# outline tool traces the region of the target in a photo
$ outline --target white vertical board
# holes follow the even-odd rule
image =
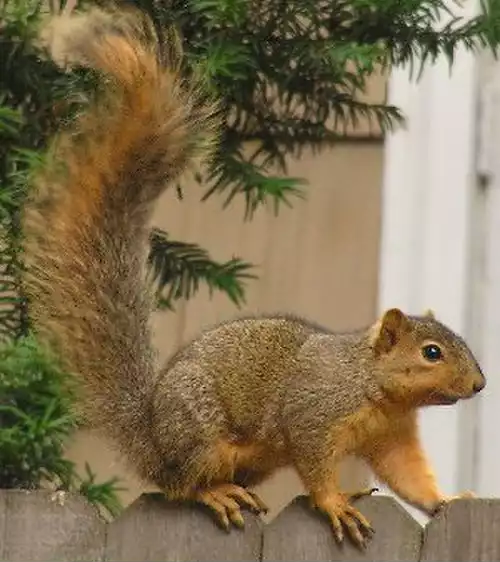
[[[479,495],[496,497],[500,496],[500,378],[499,374],[500,370],[500,62],[496,61],[490,56],[485,55],[482,60],[481,91],[481,107],[482,111],[479,160],[479,171],[484,180],[484,218],[482,229],[484,240],[484,253],[481,265],[481,274],[480,285],[481,297],[478,307],[482,315],[481,346],[481,362],[488,380],[487,385],[480,398],[479,422],[477,454],[477,490]]]
[[[439,319],[470,340],[469,323],[471,249],[476,181],[475,166],[477,115],[477,59],[464,51],[457,53],[451,74],[447,61],[442,59],[427,69],[418,83],[411,83],[407,72],[403,69],[394,72],[390,82],[389,101],[402,109],[407,119],[406,129],[395,132],[387,140],[383,186],[381,255],[380,262],[379,311],[396,305],[410,313],[421,313],[428,308],[433,309]],[[472,487],[473,454],[463,450],[472,442],[464,433],[469,426],[473,432],[475,409],[467,405],[430,408],[421,412],[421,432],[424,445],[431,460],[441,487],[445,493],[455,494],[465,487]],[[467,3],[469,13],[474,7]]]

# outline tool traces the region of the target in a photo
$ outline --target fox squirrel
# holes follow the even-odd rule
[[[283,465],[292,465],[298,472],[315,506],[330,518],[335,537],[341,542],[346,531],[358,545],[364,546],[373,532],[370,524],[351,502],[372,489],[349,495],[338,488],[336,473],[339,461],[349,454],[365,459],[375,475],[403,499],[431,514],[450,499],[440,493],[419,441],[417,429],[417,408],[452,403],[475,396],[486,384],[481,369],[465,342],[431,315],[410,316],[397,309],[387,310],[373,326],[348,333],[337,333],[294,316],[247,317],[219,324],[179,350],[160,371],[156,365],[148,326],[154,298],[146,273],[148,225],[154,203],[197,153],[208,157],[217,135],[217,108],[204,98],[198,86],[181,78],[177,65],[166,66],[148,18],[127,12],[113,13],[96,9],[64,18],[63,26],[50,28],[70,62],[87,65],[105,74],[104,90],[54,143],[46,166],[35,175],[33,191],[24,211],[26,283],[34,325],[42,338],[59,351],[68,368],[83,383],[84,414],[113,440],[141,478],[158,486],[168,498],[196,501],[211,507],[223,527],[243,527],[242,506],[261,512],[266,506],[249,488]]]

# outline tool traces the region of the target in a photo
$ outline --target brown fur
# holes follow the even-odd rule
[[[144,272],[144,247],[152,204],[192,157],[200,133],[211,130],[211,109],[199,104],[195,89],[183,86],[176,71],[165,69],[159,62],[156,44],[144,43],[144,36],[125,18],[121,34],[94,34],[91,15],[72,37],[69,52],[82,52],[86,61],[112,77],[106,94],[78,120],[76,133],[66,133],[54,144],[53,163],[66,162],[64,174],[52,163],[37,177],[34,195],[24,217],[29,273],[26,279],[37,327],[58,347],[67,364],[85,383],[88,416],[114,440],[143,479],[153,482],[171,498],[195,498],[214,508],[223,523],[242,524],[234,506],[234,496],[250,505],[253,500],[237,486],[259,482],[279,466],[295,465],[316,505],[329,515],[338,538],[343,524],[359,543],[368,524],[349,504],[349,497],[339,491],[336,476],[338,464],[345,455],[357,455],[367,460],[377,475],[403,497],[430,512],[443,501],[417,439],[416,408],[470,398],[484,385],[483,373],[463,340],[431,316],[411,317],[396,309],[388,311],[371,327],[342,335],[292,316],[243,318],[212,327],[176,353],[158,373],[152,352],[148,322],[151,308]],[[444,356],[434,363],[424,358],[421,349],[430,342],[440,345]]]

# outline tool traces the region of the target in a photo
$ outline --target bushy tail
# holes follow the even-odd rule
[[[35,328],[55,346],[69,368],[84,383],[86,411],[90,420],[101,426],[127,449],[136,444],[139,454],[147,425],[148,396],[156,368],[151,346],[149,323],[152,299],[145,282],[145,266],[149,222],[153,204],[170,183],[178,177],[193,156],[209,146],[215,126],[214,107],[204,102],[196,85],[183,83],[176,66],[164,67],[158,41],[149,20],[135,12],[107,12],[94,9],[85,13],[56,18],[46,27],[45,38],[66,62],[82,64],[103,72],[103,91],[76,120],[70,130],[62,132],[53,144],[47,164],[36,174],[32,194],[24,213],[27,270],[26,287]]]

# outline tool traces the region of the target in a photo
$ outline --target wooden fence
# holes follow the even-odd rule
[[[424,528],[415,522],[400,505],[388,497],[367,498],[359,501],[359,506],[376,528],[376,533],[369,547],[362,554],[348,543],[341,549],[336,544],[327,521],[309,508],[307,499],[299,496],[271,523],[266,525],[256,516],[245,514],[247,528],[243,531],[235,529],[228,533],[218,529],[209,514],[198,507],[168,504],[155,494],[142,496],[111,524],[104,523],[93,508],[80,497],[67,495],[62,502],[50,492],[0,491],[0,560],[9,562],[120,561],[353,561],[500,561],[500,500],[470,499],[455,501]]]

